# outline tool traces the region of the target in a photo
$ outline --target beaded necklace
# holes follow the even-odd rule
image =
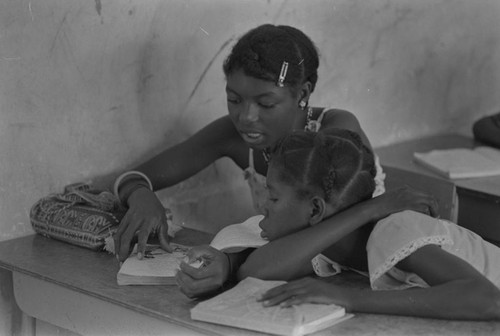
[[[317,132],[319,129],[321,125],[320,124],[317,120],[312,120],[313,114],[313,108],[309,105],[307,112],[306,118],[306,122],[304,128],[305,131]],[[268,161],[269,163],[270,157],[269,148],[264,148],[266,149],[262,150],[262,154],[267,165]]]

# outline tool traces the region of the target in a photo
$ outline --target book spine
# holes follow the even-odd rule
[[[195,320],[219,324],[223,325],[251,330],[278,335],[288,336],[291,335],[295,335],[299,336],[298,332],[298,328],[292,326],[282,325],[264,321],[264,317],[257,321],[253,318],[249,318],[244,316],[239,317],[229,316],[223,316],[200,311],[195,308],[191,309],[191,318]],[[267,315],[265,318],[269,318]]]

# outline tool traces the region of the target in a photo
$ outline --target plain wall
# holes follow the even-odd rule
[[[310,0],[306,1],[250,0],[95,0],[0,0],[0,241],[33,233],[28,216],[31,205],[42,196],[59,191],[67,184],[82,181],[106,187],[117,174],[192,134],[212,120],[227,113],[221,64],[236,39],[250,28],[262,23],[290,24],[304,30],[317,44],[321,55],[319,82],[310,102],[316,106],[330,106],[349,110],[356,114],[375,147],[439,132],[458,132],[469,134],[472,122],[481,116],[500,111],[500,2],[496,0]],[[214,231],[224,225],[244,219],[251,213],[249,194],[239,169],[229,160],[221,160],[190,180],[160,193],[164,204],[174,209],[174,221]],[[17,321],[7,276],[0,272],[2,299],[0,303],[0,334],[8,334]]]

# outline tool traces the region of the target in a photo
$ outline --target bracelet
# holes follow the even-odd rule
[[[141,181],[141,182],[135,184],[128,188],[129,189],[125,188],[125,191],[119,199],[122,204],[128,206],[128,200],[131,195],[137,190],[143,188],[149,189],[148,185],[144,182]]]
[[[237,275],[235,274],[233,274],[233,269],[230,256],[229,257],[229,253],[225,253],[223,252],[226,256],[228,260],[229,264],[229,273],[228,277],[225,281],[220,288],[221,291],[224,291],[233,287],[237,282]]]
[[[228,260],[229,266],[229,274],[228,278],[229,280],[232,276],[232,266],[231,259],[228,253],[225,253],[223,252],[226,256]]]
[[[125,178],[131,175],[136,175],[142,177],[147,183],[149,188],[153,191],[153,187],[152,183],[148,177],[144,173],[137,171],[127,171],[119,176],[115,181],[113,191],[115,196],[119,199],[120,199],[118,191],[119,191],[120,184],[123,180]]]

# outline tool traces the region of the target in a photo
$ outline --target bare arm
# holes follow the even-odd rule
[[[305,302],[328,303],[335,303],[343,306],[350,311],[358,312],[414,316],[444,319],[479,320],[500,320],[500,290],[468,263],[434,245],[428,245],[421,248],[405,259],[400,262],[397,266],[403,270],[417,274],[432,287],[403,290],[387,290],[381,291],[363,290],[339,287],[316,279],[304,278],[274,289],[266,293],[262,299],[265,305],[274,305],[280,303],[284,306],[288,306]]]
[[[352,310],[359,311],[416,316],[449,319],[462,319],[483,320],[500,319],[500,290],[467,262],[445,251],[437,245],[428,245],[421,248],[400,262],[397,267],[405,271],[415,273],[432,287],[398,291],[372,291],[363,298],[356,294],[357,299],[352,301]]]
[[[222,117],[207,126],[185,141],[164,151],[133,170],[144,172],[151,181],[155,191],[173,185],[190,177],[223,156],[228,156],[241,164],[241,156],[246,155],[244,143],[236,131],[229,117]],[[135,188],[137,180],[125,181],[121,188],[132,190],[124,200],[128,205],[129,209],[122,220],[114,237],[115,247],[119,260],[123,261],[127,258],[130,248],[130,244],[134,236],[138,233],[138,256],[142,257],[149,235],[154,227],[160,227],[160,241],[162,248],[169,251],[166,216],[163,206],[154,193],[148,188],[143,187]]]
[[[321,130],[329,128],[340,128],[349,130],[354,132],[360,135],[364,145],[371,149],[372,147],[368,138],[364,132],[358,120],[355,115],[348,111],[335,109],[326,113],[322,124]]]
[[[186,140],[165,150],[151,159],[135,168],[134,170],[140,171],[146,174],[151,180],[155,190],[159,190],[176,184],[194,175],[218,159],[224,156],[231,156],[234,160],[237,155],[237,144],[243,143],[241,138],[236,131],[230,119],[226,116],[216,120],[205,127]]]
[[[238,280],[250,276],[265,279],[291,280],[312,273],[311,262],[312,258],[357,229],[364,225],[385,217],[392,213],[407,209],[411,209],[421,212],[429,211],[434,215],[438,209],[434,198],[410,188],[404,187],[358,204],[327,219],[316,225],[273,241],[255,250],[240,267],[238,273]]]

